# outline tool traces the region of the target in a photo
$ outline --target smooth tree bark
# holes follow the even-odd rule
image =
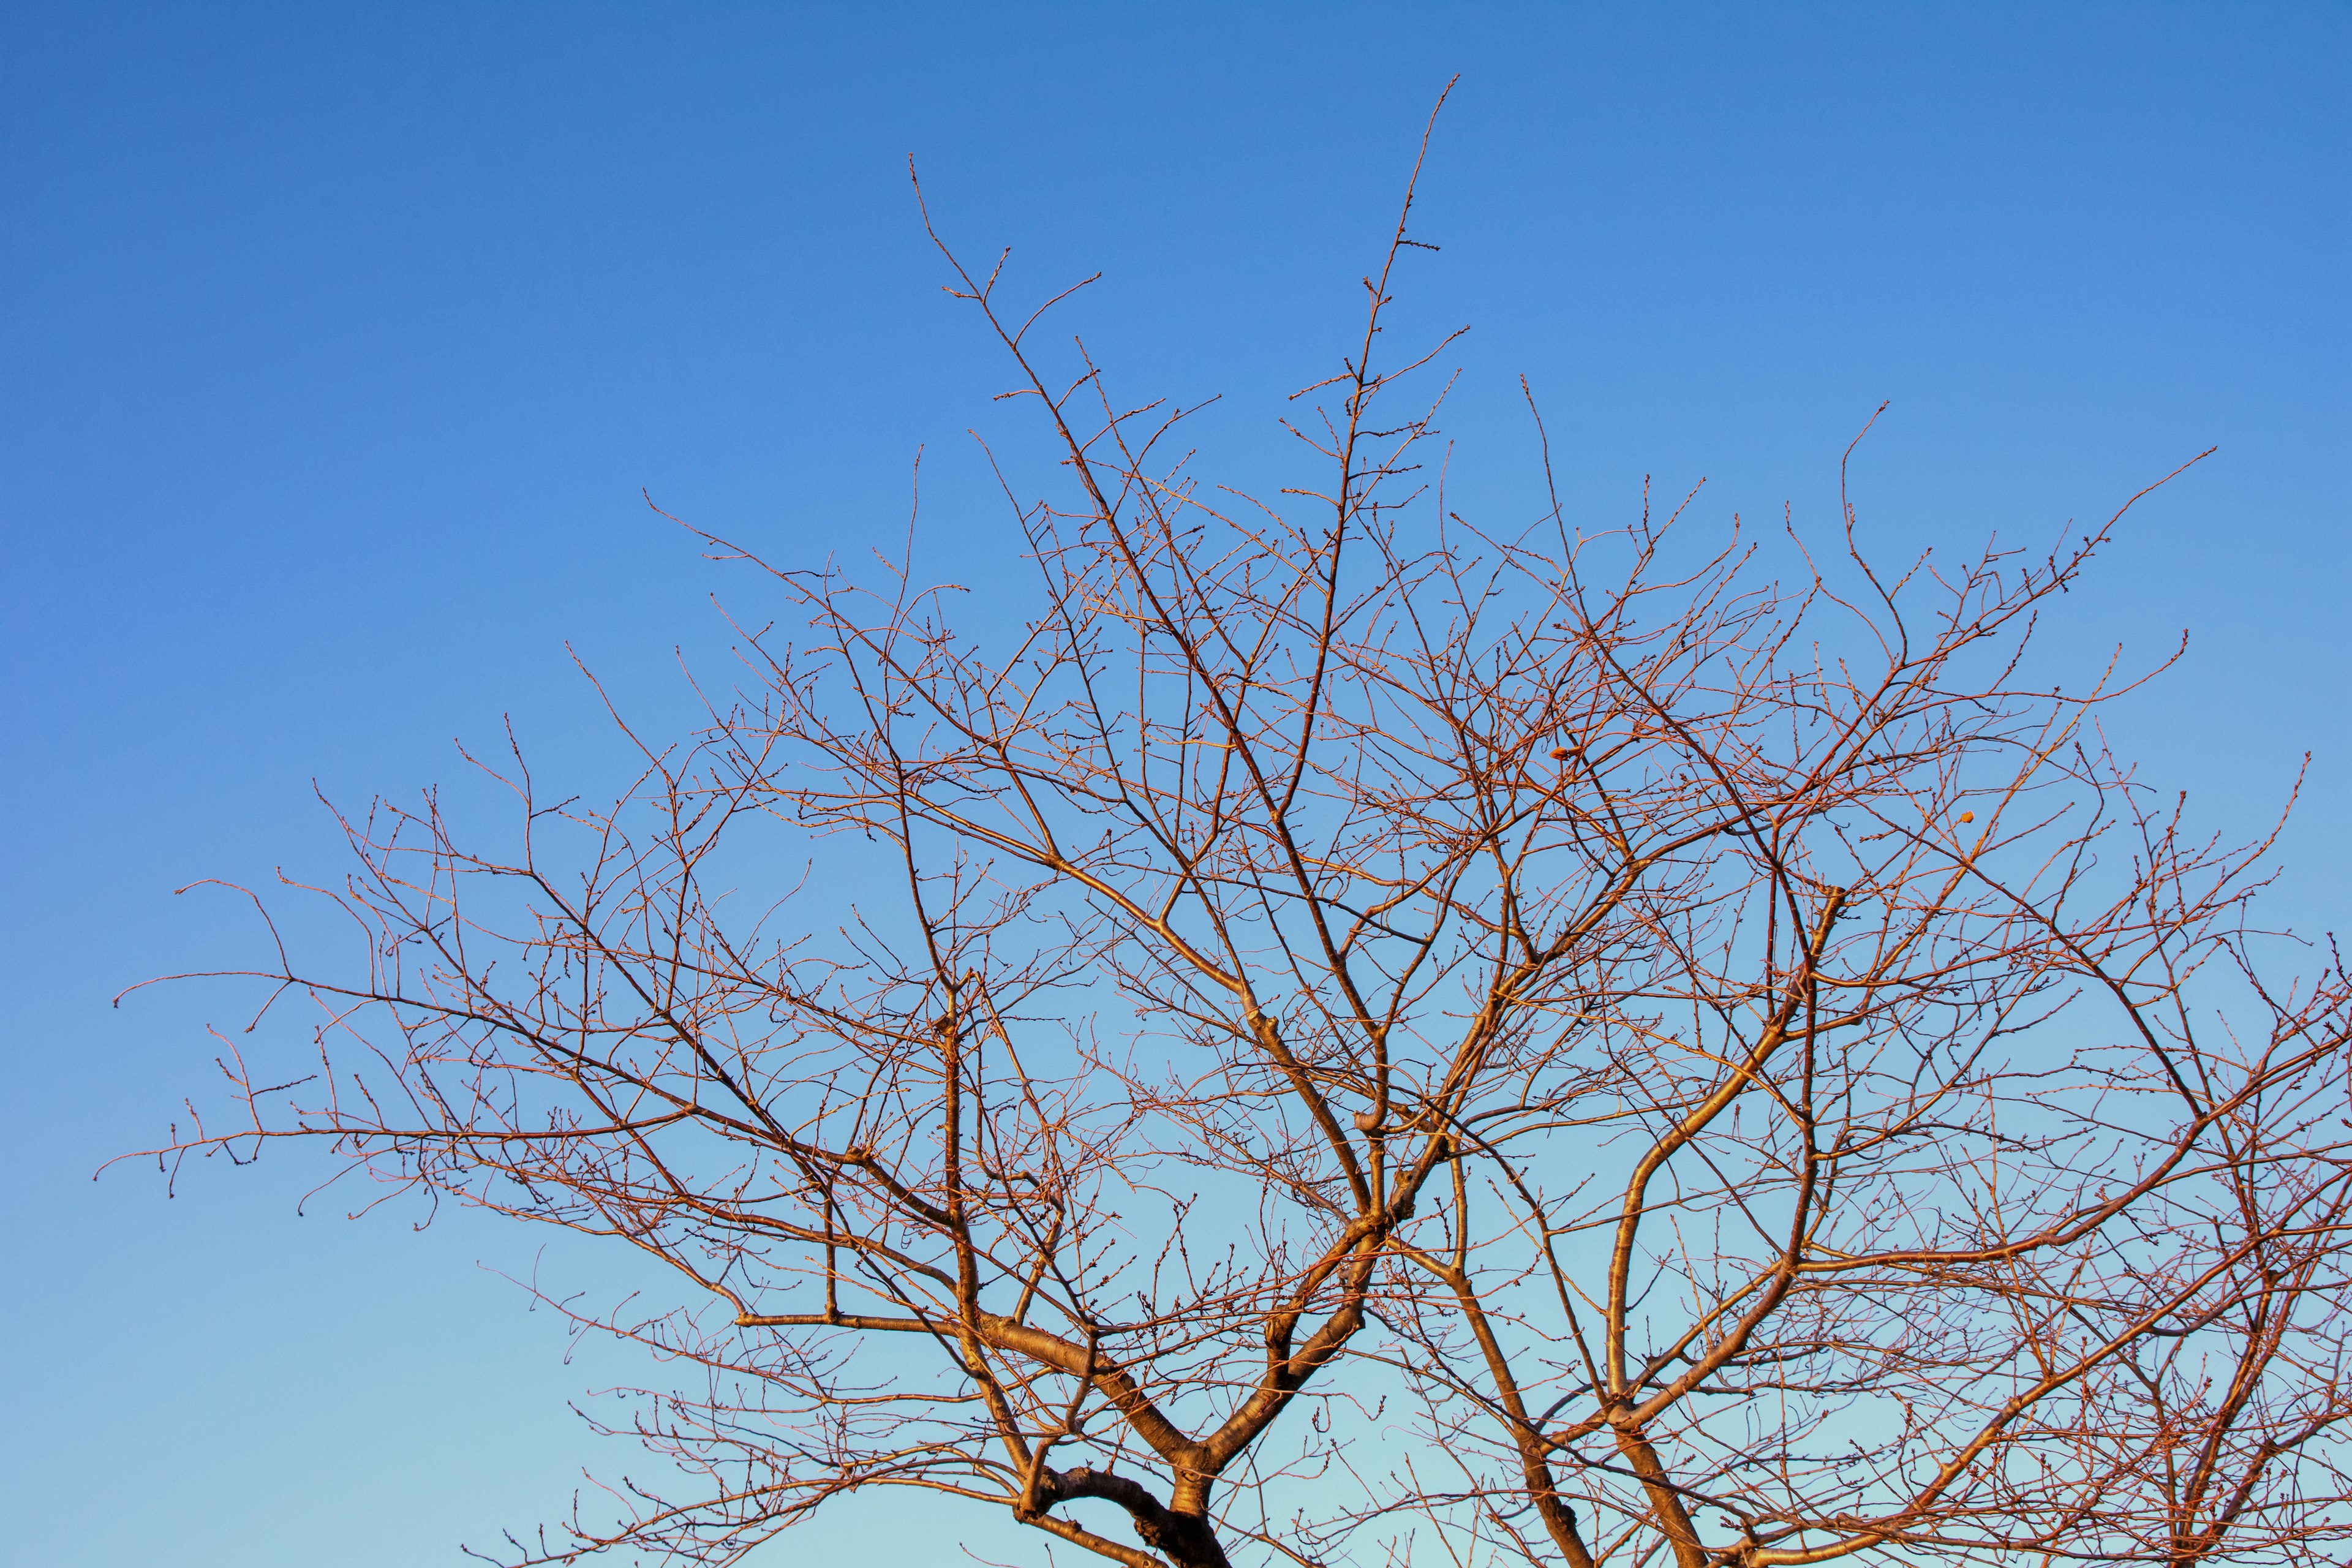
[[[363,933],[363,963],[268,962],[260,1045],[224,1036],[236,1116],[175,1131],[166,1160],[307,1142],[367,1178],[635,1249],[647,1275],[636,1305],[563,1310],[694,1373],[643,1393],[628,1431],[671,1463],[507,1549],[514,1563],[565,1562],[609,1549],[730,1563],[847,1491],[912,1487],[959,1497],[1129,1568],[1423,1561],[1653,1564],[2334,1561],[2344,1550],[2347,981],[2331,949],[2289,946],[2249,923],[2273,840],[2212,838],[2105,750],[2096,716],[2139,678],[2052,670],[2032,639],[2117,525],[2057,546],[1877,563],[1852,506],[1820,537],[1653,515],[1598,527],[1556,502],[1531,398],[1527,511],[1480,520],[1446,499],[1438,385],[1398,412],[1444,347],[1394,360],[1382,329],[1412,237],[1401,217],[1339,371],[1293,402],[1303,477],[1263,499],[1194,479],[1180,412],[1119,402],[1082,345],[1053,347],[986,273],[941,254],[1059,462],[1045,501],[1005,472],[1006,533],[1034,586],[1022,605],[925,584],[910,552],[861,574],[702,539],[758,574],[736,688],[604,808],[543,795],[520,760],[484,770],[513,793],[517,833],[486,848],[431,796],[346,818],[355,869],[316,893]],[[279,1018],[309,1004],[308,1068],[284,1067]]]

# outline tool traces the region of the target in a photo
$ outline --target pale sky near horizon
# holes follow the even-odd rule
[[[690,712],[671,652],[724,647],[709,595],[735,588],[639,498],[795,561],[903,539],[909,463],[927,447],[922,546],[942,573],[987,591],[1014,554],[964,431],[994,428],[1002,365],[946,300],[905,177],[910,153],[943,228],[975,255],[1010,244],[1023,290],[1106,274],[1069,318],[1130,390],[1220,402],[1201,426],[1209,458],[1279,483],[1283,395],[1334,369],[1433,100],[1461,73],[1431,152],[1401,333],[1470,325],[1451,413],[1465,492],[1499,509],[1531,503],[1521,373],[1541,395],[1570,507],[1599,521],[1707,479],[1698,517],[1832,517],[1839,454],[1881,401],[1893,405],[1855,459],[1856,501],[1892,549],[2044,542],[2211,446],[2217,455],[2142,504],[2053,634],[2067,649],[2189,658],[2115,722],[2117,742],[2227,831],[2256,829],[2314,758],[2274,905],[2309,931],[2342,927],[2352,855],[2352,730],[2343,692],[2352,395],[2352,6],[2319,4],[1857,6],[30,5],[0,11],[0,452],[6,466],[3,1041],[0,1557],[28,1564],[408,1568],[561,1513],[583,1468],[618,1476],[633,1453],[584,1434],[563,1402],[651,1368],[569,1343],[506,1278],[532,1270],[537,1239],[394,1207],[347,1225],[340,1193],[294,1212],[326,1167],[288,1150],[248,1170],[89,1173],[161,1134],[204,1080],[236,997],[180,986],[108,1002],[150,974],[236,963],[258,938],[226,901],[170,891],[197,879],[332,878],[341,864],[315,787],[346,803],[458,775],[452,738],[494,744],[505,714],[549,768],[601,789],[617,761],[566,646],[656,723]],[[1043,1562],[994,1521],[885,1498],[751,1559],[922,1564],[955,1559],[946,1541]]]

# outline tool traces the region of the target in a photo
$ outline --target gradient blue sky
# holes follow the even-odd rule
[[[150,1173],[91,1169],[163,1131],[234,999],[184,988],[106,1005],[126,983],[255,952],[229,904],[169,895],[192,879],[333,874],[340,863],[311,781],[344,800],[456,775],[451,737],[490,738],[509,712],[547,773],[592,790],[616,777],[567,639],[657,729],[686,715],[670,651],[719,641],[706,595],[726,583],[637,494],[794,560],[900,537],[909,459],[928,441],[926,552],[983,590],[1010,554],[963,430],[1001,427],[1000,364],[940,294],[903,173],[913,153],[948,232],[977,253],[1013,244],[1020,288],[1108,275],[1072,318],[1129,390],[1224,396],[1202,435],[1229,472],[1280,474],[1279,396],[1332,369],[1431,100],[1460,71],[1426,178],[1406,325],[1462,323],[1459,482],[1497,509],[1532,498],[1517,373],[1543,394],[1571,506],[1595,522],[1709,476],[1702,513],[1832,518],[1838,453],[1882,399],[1894,405],[1856,460],[1857,500],[1884,546],[2047,539],[2211,445],[2218,456],[2143,506],[2056,634],[2068,648],[2158,650],[2189,628],[2189,661],[2115,732],[2221,824],[2265,815],[2315,755],[2277,904],[2307,926],[2340,926],[2352,857],[2352,731],[2343,690],[2352,307],[2352,9],[2341,5],[1970,6],[125,6],[15,4],[0,12],[0,400],[5,566],[0,1219],[0,1555],[28,1564],[416,1565],[561,1510],[583,1464],[618,1473],[632,1455],[582,1434],[563,1405],[614,1373],[498,1276],[530,1270],[535,1244],[473,1223],[293,1207],[321,1168],[296,1158],[197,1173],[171,1202]],[[760,1560],[931,1563],[1003,1537],[901,1501],[859,1509]]]

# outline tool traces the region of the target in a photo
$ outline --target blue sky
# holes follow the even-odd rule
[[[631,1369],[583,1352],[503,1278],[533,1268],[535,1239],[394,1211],[347,1225],[335,1197],[294,1213],[323,1168],[297,1157],[196,1173],[169,1202],[152,1175],[97,1164],[156,1137],[206,1072],[205,1022],[234,1022],[234,997],[183,987],[107,1005],[131,981],[251,955],[256,932],[180,883],[334,874],[337,847],[311,789],[353,801],[457,775],[452,737],[490,738],[508,713],[545,768],[588,790],[614,782],[614,756],[566,643],[657,729],[688,721],[672,652],[722,645],[708,595],[730,585],[638,496],[797,561],[901,538],[909,462],[927,445],[924,558],[984,591],[1011,556],[966,428],[1003,429],[1002,366],[944,298],[905,180],[910,153],[949,236],[977,254],[1010,244],[1024,290],[1106,274],[1070,318],[1127,389],[1220,402],[1201,434],[1222,471],[1278,479],[1282,395],[1332,370],[1432,100],[1461,72],[1430,160],[1402,328],[1469,326],[1449,426],[1465,492],[1498,510],[1532,504],[1520,373],[1542,395],[1571,508],[1598,521],[1707,477],[1701,515],[1832,517],[1838,453],[1882,400],[1894,405],[1856,459],[1856,499],[1885,547],[2046,540],[2212,445],[2219,454],[2143,506],[2054,634],[2068,649],[2158,652],[2187,628],[2189,659],[2113,732],[2218,825],[2253,824],[2314,755],[2276,904],[2306,927],[2341,926],[2352,826],[2343,605],[2352,419],[2352,9],[2314,5],[2029,6],[11,6],[0,19],[0,453],[6,466],[1,964],[5,966],[0,1465],[15,1560],[47,1564],[415,1564],[562,1510],[583,1464],[617,1473],[631,1456],[581,1433],[563,1403]],[[936,1563],[950,1520],[897,1502],[851,1511],[797,1549],[837,1561]]]

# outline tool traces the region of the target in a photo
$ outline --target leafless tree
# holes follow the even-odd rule
[[[632,1428],[678,1482],[615,1489],[505,1555],[546,1563],[614,1549],[730,1563],[846,1491],[907,1486],[963,1497],[1129,1568],[1402,1561],[1791,1565],[1876,1552],[1905,1562],[2320,1562],[2346,1541],[2347,977],[2330,949],[2287,946],[2248,923],[2273,841],[2209,837],[2106,750],[2096,715],[2139,682],[2114,667],[2053,685],[2032,637],[2116,524],[2049,550],[1874,563],[1853,507],[1820,538],[1654,517],[1593,528],[1546,498],[1519,519],[1465,520],[1448,505],[1433,439],[1443,388],[1393,411],[1443,351],[1390,361],[1381,325],[1412,237],[1401,218],[1342,368],[1293,402],[1315,479],[1265,500],[1193,479],[1175,409],[1118,402],[1084,348],[1047,347],[989,272],[941,253],[1061,459],[1053,500],[1004,497],[1037,587],[1027,609],[971,608],[897,556],[866,574],[769,565],[710,533],[795,630],[740,623],[743,673],[684,744],[641,743],[643,773],[604,810],[541,796],[520,757],[487,771],[513,792],[517,835],[483,850],[429,797],[346,819],[356,870],[317,893],[364,932],[363,965],[261,964],[268,1005],[314,1006],[310,1077],[224,1035],[237,1116],[175,1131],[165,1162],[303,1140],[368,1178],[637,1248],[657,1306],[582,1319],[701,1371],[640,1397]],[[805,852],[810,870],[748,912],[739,892]],[[1529,398],[1528,477],[1549,469]]]

